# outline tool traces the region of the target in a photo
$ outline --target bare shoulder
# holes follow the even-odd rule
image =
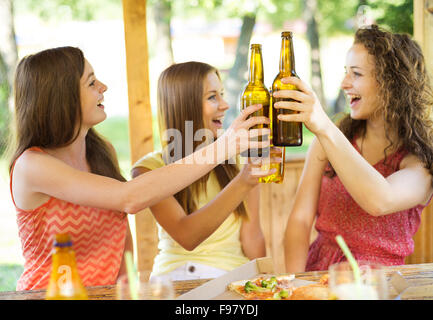
[[[412,172],[416,172],[417,174],[418,179],[425,179],[426,183],[431,184],[433,177],[430,172],[426,167],[424,162],[416,156],[412,154],[407,154],[402,160],[400,164],[400,170],[409,170]]]
[[[422,160],[417,157],[416,155],[410,153],[404,157],[400,163],[400,170],[402,169],[411,168],[415,168],[424,169],[426,173],[430,174],[429,173],[428,171],[425,167],[425,165]]]
[[[46,162],[50,162],[50,158],[54,158],[46,153],[38,151],[31,150],[27,150],[16,160],[14,168],[14,177],[23,175],[24,176],[29,173],[34,172],[38,172],[38,168]]]
[[[47,168],[54,170],[52,164],[55,163],[56,159],[48,154],[38,151],[26,150],[16,161],[14,168],[12,180],[12,190],[15,202],[18,207],[25,210],[29,210],[37,207],[46,201],[50,197],[36,191],[38,182],[43,179],[41,178],[47,174]]]
[[[26,150],[17,160],[14,167],[13,178],[14,182],[19,181],[24,182],[30,186],[36,183],[36,184],[42,179],[53,175],[54,171],[58,175],[60,175],[66,170],[70,168],[67,164],[53,156],[47,153],[43,152],[30,150]]]
[[[433,177],[430,172],[425,166],[424,162],[416,156],[412,154],[408,154],[401,160],[399,171],[404,178],[403,180],[406,186],[411,186],[413,190],[418,190],[417,195],[424,195],[419,204],[426,204],[431,197],[433,193],[433,189],[432,182]],[[413,181],[411,185],[409,182]]]

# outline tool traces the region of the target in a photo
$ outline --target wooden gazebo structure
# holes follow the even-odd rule
[[[148,70],[148,49],[146,27],[146,0],[123,0],[124,22],[129,103],[129,130],[131,154],[131,160],[134,164],[141,156],[153,150],[152,123]],[[297,185],[304,164],[303,160],[289,160],[285,163],[286,175],[285,182],[281,186],[263,185],[261,196],[261,221],[266,242],[267,255],[273,257],[277,271],[283,270],[284,263],[281,252],[283,235]],[[136,234],[138,270],[151,269],[154,257],[157,253],[157,231],[155,222],[151,210],[147,209],[136,215]],[[429,70],[433,71],[433,0],[414,0],[414,37],[422,47],[428,64]],[[407,259],[406,263],[422,263],[433,262],[433,203],[424,210],[421,226],[415,237],[415,252]],[[277,204],[284,202],[284,208]]]

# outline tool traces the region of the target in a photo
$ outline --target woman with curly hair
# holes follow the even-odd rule
[[[353,45],[348,52],[346,60],[346,74],[341,85],[350,103],[350,114],[344,116],[336,126],[325,113],[314,92],[302,80],[295,78],[285,78],[286,82],[296,85],[299,91],[290,90],[275,92],[273,96],[289,98],[297,101],[277,103],[277,107],[298,111],[290,115],[279,115],[280,120],[303,122],[316,136],[308,152],[307,158],[285,234],[285,254],[286,268],[290,272],[326,270],[331,264],[346,260],[335,240],[336,235],[342,235],[356,259],[386,265],[401,265],[414,248],[413,237],[419,226],[423,208],[429,203],[433,193],[433,142],[431,112],[433,97],[421,48],[408,35],[390,33],[374,25],[357,30]],[[309,246],[310,234],[315,219],[318,238]]]

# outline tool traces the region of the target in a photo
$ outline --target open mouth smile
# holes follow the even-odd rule
[[[351,108],[352,107],[353,107],[361,100],[361,96],[360,95],[352,94],[347,94],[349,98]]]

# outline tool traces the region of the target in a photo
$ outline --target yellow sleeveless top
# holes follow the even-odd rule
[[[249,259],[243,253],[240,240],[240,230],[242,219],[231,213],[228,217],[220,226],[217,230],[192,251],[187,251],[181,246],[157,223],[159,239],[158,247],[160,251],[155,258],[152,274],[157,275],[168,273],[190,261],[229,271],[249,261]],[[203,192],[196,196],[197,206],[198,209],[202,207],[215,198],[221,190],[215,173],[211,171],[207,184],[207,192]],[[146,155],[134,164],[134,168],[139,167],[144,167],[153,170],[164,166],[161,151],[155,151]]]

